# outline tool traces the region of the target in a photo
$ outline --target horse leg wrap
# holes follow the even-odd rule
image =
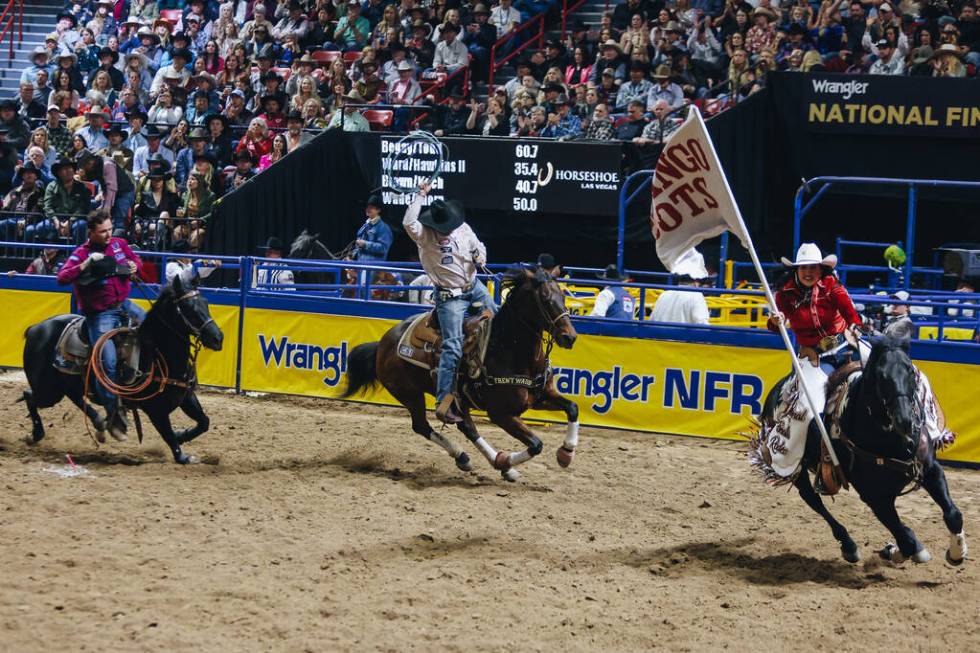
[[[453,458],[457,458],[461,452],[461,449],[450,440],[438,433],[433,431],[429,434],[428,438],[440,446]]]
[[[484,439],[479,436],[472,440],[474,444],[489,462],[493,465],[497,457],[497,451]]]
[[[954,534],[950,533],[950,545],[946,555],[948,562],[955,565],[961,564],[968,554],[968,547],[964,531]]]
[[[564,448],[570,451],[574,451],[577,447],[579,435],[579,421],[568,422],[566,436],[563,445]]]
[[[529,449],[524,451],[509,453],[509,461],[507,467],[513,467],[524,463],[530,460],[535,454]]]

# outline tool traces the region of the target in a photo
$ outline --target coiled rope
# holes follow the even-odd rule
[[[396,170],[396,163],[400,161],[406,161],[417,155],[435,156],[436,160],[434,169],[427,179],[427,183],[431,185],[440,177],[444,162],[449,157],[448,146],[427,131],[416,130],[409,133],[398,140],[392,150],[382,162],[382,171],[388,178],[387,187],[400,194],[411,194],[417,192],[419,184],[402,185],[398,180],[398,175],[415,178],[411,170]]]

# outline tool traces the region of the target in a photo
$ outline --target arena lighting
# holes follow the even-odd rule
[[[937,250],[941,252],[941,266],[945,275],[959,278],[980,276],[980,245],[970,244],[963,248],[942,247]]]

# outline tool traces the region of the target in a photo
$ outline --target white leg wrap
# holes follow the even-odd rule
[[[579,428],[579,422],[569,422],[567,425],[567,431],[563,446],[567,449],[571,450],[575,450],[578,444]]]
[[[496,458],[497,452],[486,440],[481,437],[479,437],[473,442],[478,449],[492,465]]]
[[[967,556],[968,550],[968,546],[965,536],[965,532],[961,531],[960,533],[954,534],[950,534],[949,556],[955,561],[963,560]]]
[[[462,450],[457,445],[447,438],[438,433],[433,432],[431,436],[431,441],[435,442],[445,450],[446,450],[449,455],[454,458],[458,457]]]
[[[927,549],[923,548],[918,552],[912,555],[911,559],[916,563],[925,563],[931,561],[931,555]]]
[[[527,450],[518,452],[514,452],[509,455],[509,462],[512,467],[526,462],[533,457],[531,453]]]

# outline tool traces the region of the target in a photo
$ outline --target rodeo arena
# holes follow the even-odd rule
[[[973,0],[0,0],[0,316],[0,564],[0,652],[97,651],[980,651],[980,574],[967,545],[980,505],[980,17]]]

